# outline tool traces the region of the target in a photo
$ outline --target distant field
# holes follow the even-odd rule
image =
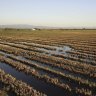
[[[45,29],[39,30],[34,30],[36,31],[25,29],[0,29],[0,90],[3,90],[7,92],[8,96],[47,96],[95,96],[96,94],[96,30],[83,30],[85,29],[79,30],[73,30],[69,29],[63,30],[57,29],[59,30],[49,30]]]
[[[5,29],[0,29],[0,37],[3,37],[15,39],[19,39],[32,40],[37,40],[41,39],[42,40],[48,40],[46,39],[50,40],[54,39],[52,40],[59,39],[57,41],[66,38],[64,39],[69,38],[67,39],[71,38],[69,39],[73,38],[71,39],[76,39],[76,40],[81,38],[81,36],[83,40],[85,38],[86,40],[87,36],[89,40],[89,36],[91,38],[95,38],[96,36],[96,30],[86,30],[88,29],[84,30],[38,30],[34,31],[26,29],[27,30],[20,29],[14,30],[16,29],[10,30],[12,29],[7,29],[3,30]]]

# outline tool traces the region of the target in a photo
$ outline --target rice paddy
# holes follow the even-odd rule
[[[86,30],[82,29],[74,30],[68,29],[70,30],[59,30],[61,29],[54,30],[50,29],[50,30],[45,29],[37,30],[33,31],[28,29],[10,29],[4,30],[6,29],[0,29],[0,90],[3,90],[8,95],[3,95],[6,96],[58,96],[95,96],[96,94],[96,30],[90,30],[86,29]],[[2,93],[4,92],[0,91],[0,94],[4,94]]]

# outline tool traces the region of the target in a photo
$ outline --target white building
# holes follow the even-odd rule
[[[33,31],[37,29],[33,28],[32,28]]]

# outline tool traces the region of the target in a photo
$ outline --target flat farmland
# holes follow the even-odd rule
[[[82,29],[46,29],[34,30],[34,31],[30,29],[0,29],[0,90],[4,90],[5,93],[9,96],[96,96],[96,30]]]

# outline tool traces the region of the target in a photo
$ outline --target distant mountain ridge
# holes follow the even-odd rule
[[[37,26],[24,24],[14,24],[12,25],[0,25],[0,28],[11,28],[24,29],[30,29],[34,28],[47,29],[54,29],[58,27],[53,27],[41,26]]]
[[[14,24],[10,25],[0,25],[0,28],[8,28],[21,29],[31,29],[35,28],[44,29],[96,29],[96,27],[56,27],[42,26],[38,26],[25,24]]]

